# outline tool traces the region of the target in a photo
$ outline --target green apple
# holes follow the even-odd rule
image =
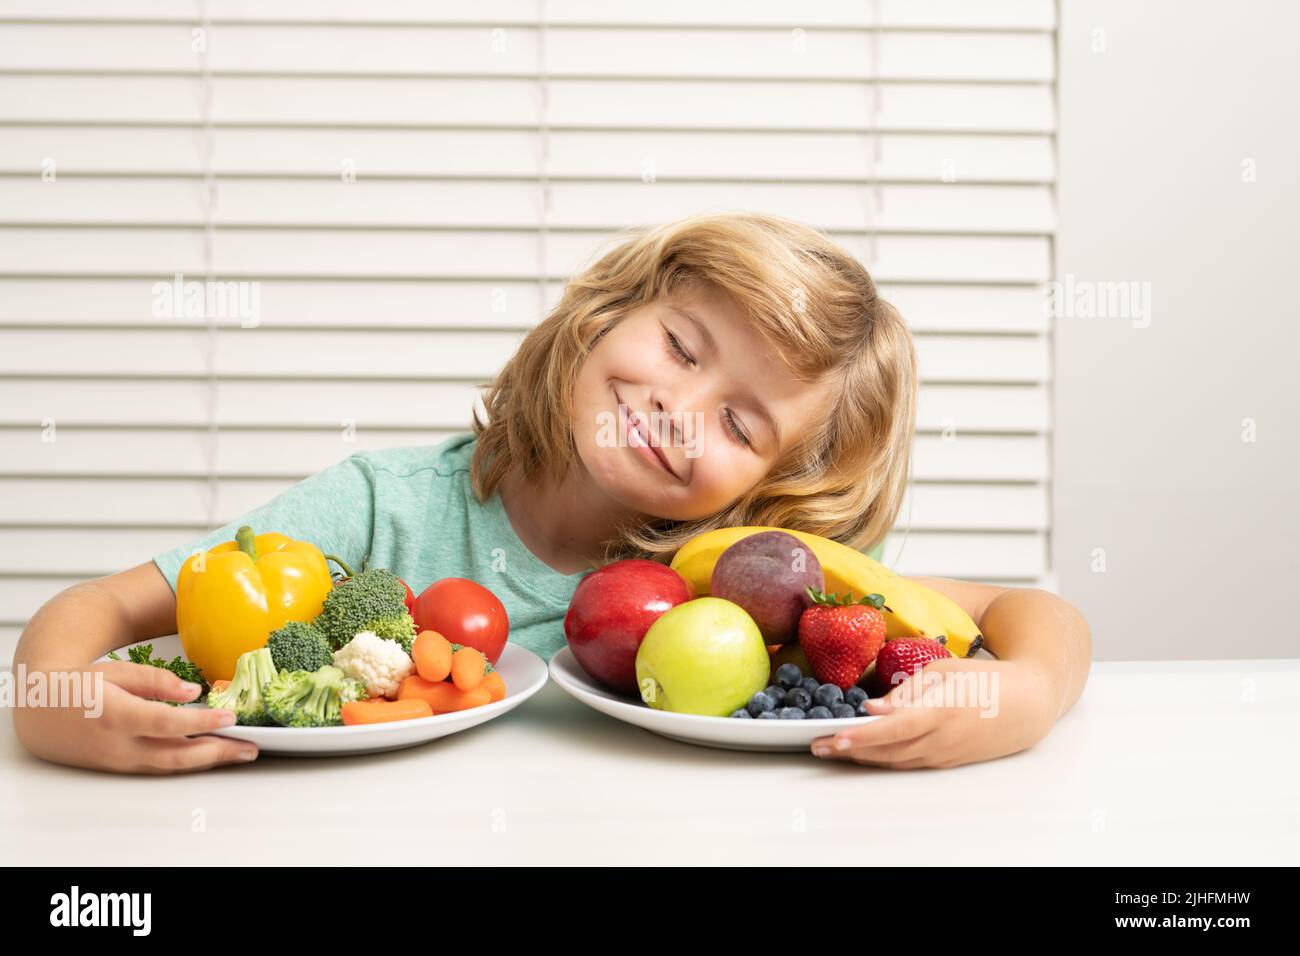
[[[675,606],[658,617],[645,633],[636,657],[636,677],[642,700],[652,708],[678,713],[727,717],[767,685],[770,669],[769,654],[757,624],[744,609],[732,601],[713,597],[701,597]]]

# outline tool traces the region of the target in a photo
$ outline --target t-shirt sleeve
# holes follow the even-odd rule
[[[277,532],[316,544],[324,553],[339,556],[356,571],[370,550],[373,535],[375,503],[373,468],[360,452],[341,461],[302,481],[260,506],[195,540],[189,541],[153,557],[153,561],[175,592],[180,568],[190,555],[233,539],[240,526],[249,524],[256,533]]]

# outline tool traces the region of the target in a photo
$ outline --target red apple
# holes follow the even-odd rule
[[[577,586],[564,621],[567,643],[577,661],[594,680],[616,692],[638,697],[636,658],[641,642],[652,623],[666,611],[695,597],[692,587],[679,573],[664,564],[642,559],[628,559],[609,564],[587,575]]]

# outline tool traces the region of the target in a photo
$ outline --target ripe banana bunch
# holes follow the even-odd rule
[[[968,657],[976,652],[983,640],[977,626],[960,606],[943,594],[896,574],[861,552],[833,540],[805,532],[759,526],[720,529],[698,535],[680,548],[670,566],[688,580],[699,597],[709,595],[713,567],[726,549],[743,538],[765,531],[782,530],[803,541],[816,556],[822,568],[827,592],[850,592],[856,600],[872,592],[885,597],[886,640],[911,636],[944,637],[947,648],[954,657]]]

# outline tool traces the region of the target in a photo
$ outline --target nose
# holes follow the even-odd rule
[[[709,388],[706,382],[679,382],[670,387],[657,387],[651,395],[651,409],[660,413],[661,419],[671,422],[671,429],[674,443],[680,444],[685,442],[684,428],[686,427],[685,416],[706,408],[709,397]]]

